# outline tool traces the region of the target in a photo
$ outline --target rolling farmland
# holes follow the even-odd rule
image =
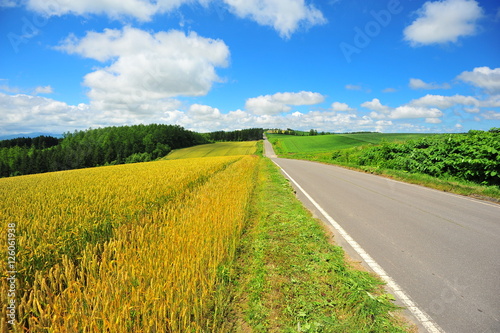
[[[338,134],[310,136],[297,136],[277,134],[267,134],[269,140],[274,146],[278,154],[311,153],[330,151],[338,149],[343,149],[374,144],[378,144],[384,141],[393,142],[401,142],[433,135],[434,134],[421,134],[393,133],[359,133],[355,134]]]
[[[246,215],[258,159],[254,156],[231,156],[131,164],[0,179],[1,215],[2,223],[9,226],[14,240],[15,293],[18,325],[12,327],[17,331],[111,331],[115,332],[164,331],[197,331],[214,329],[220,319],[222,305],[226,300],[222,291],[224,265],[233,260]],[[8,303],[6,299],[10,285],[2,278],[2,305]],[[6,330],[7,308],[2,308],[2,329]],[[7,237],[2,237],[2,247],[7,248]],[[5,251],[2,259],[8,263]]]
[[[366,272],[356,271],[345,261],[343,251],[330,243],[323,228],[298,202],[287,182],[269,160],[254,156],[230,155],[239,152],[259,152],[262,147],[258,142],[213,143],[210,151],[203,145],[175,152],[190,158],[83,169],[0,179],[0,217],[8,233],[0,243],[10,251],[1,255],[8,268],[2,277],[2,331],[23,332],[239,332],[245,327],[256,331],[293,330],[297,327],[323,327],[336,330],[357,330],[363,327],[376,331],[389,327],[393,332],[404,332],[408,325],[398,317],[396,308],[380,287],[380,281]]]
[[[167,160],[171,160],[200,157],[228,156],[241,155],[247,155],[255,153],[256,149],[256,141],[247,141],[243,142],[219,142],[210,144],[198,145],[193,147],[181,149],[172,152],[164,158]]]

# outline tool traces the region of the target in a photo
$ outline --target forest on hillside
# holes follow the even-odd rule
[[[228,132],[220,131],[209,133],[199,133],[187,130],[177,125],[151,124],[149,125],[138,125],[100,128],[65,133],[62,138],[56,138],[49,136],[41,136],[34,138],[18,138],[0,141],[0,177],[5,177],[82,168],[98,166],[151,161],[166,155],[172,150],[219,141],[245,141],[262,139],[263,129],[248,129]]]

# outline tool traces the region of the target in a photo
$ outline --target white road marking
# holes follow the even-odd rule
[[[429,333],[440,333],[444,332],[427,314],[416,305],[404,291],[385,271],[348,233],[309,195],[279,164],[273,161],[282,171],[308,199],[349,244],[361,257],[371,269],[381,277],[385,281],[387,285],[415,317]]]

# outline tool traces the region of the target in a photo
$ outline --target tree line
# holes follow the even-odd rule
[[[296,130],[289,128],[285,130],[276,128],[272,129],[268,129],[267,131],[268,133],[277,134],[282,134],[296,136],[311,136],[324,135],[333,134],[335,133],[325,132],[326,131],[319,132],[315,129],[311,129],[308,131],[304,131]]]
[[[259,140],[263,139],[264,129],[260,128],[251,128],[249,129],[238,130],[232,131],[219,131],[207,133],[207,139],[214,142],[221,141],[252,141]]]
[[[34,147],[37,149],[50,148],[50,147],[58,145],[62,139],[60,139],[50,136],[45,136],[41,135],[34,138],[29,138],[22,137],[11,139],[4,140],[0,141],[0,148],[9,148],[18,146],[21,147]]]
[[[33,138],[18,138],[0,141],[0,177],[4,177],[99,166],[150,161],[165,156],[173,149],[178,149],[218,141],[242,141],[262,139],[263,129],[250,129],[228,132],[220,131],[209,133],[199,133],[187,130],[177,125],[153,124],[100,128],[65,133],[61,139],[49,136],[41,136]]]

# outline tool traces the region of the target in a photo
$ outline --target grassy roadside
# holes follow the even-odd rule
[[[320,221],[313,218],[309,212],[296,198],[290,185],[271,161],[263,158],[260,162],[260,170],[256,187],[249,224],[243,237],[239,252],[239,258],[233,270],[236,292],[225,329],[234,332],[405,332],[412,329],[396,315],[397,309],[393,304],[391,295],[384,293],[381,281],[368,273],[354,269],[346,262],[343,251],[340,247],[332,245],[327,231]]]

